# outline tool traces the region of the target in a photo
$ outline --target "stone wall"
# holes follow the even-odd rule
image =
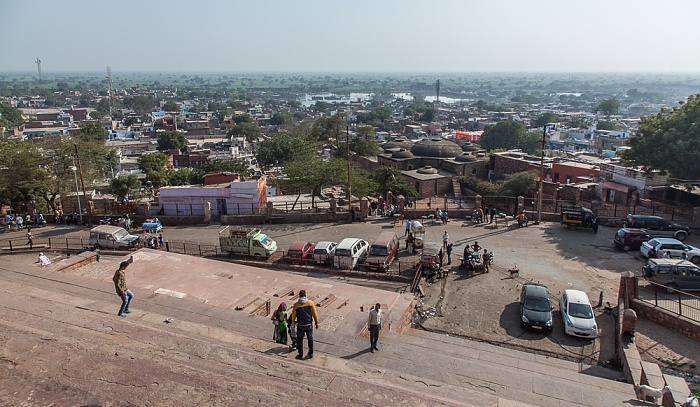
[[[700,341],[700,324],[682,318],[661,308],[656,307],[646,302],[634,298],[630,303],[631,308],[641,317],[643,317],[658,324],[680,333],[696,341]]]

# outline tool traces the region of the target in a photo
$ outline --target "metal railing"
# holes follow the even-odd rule
[[[637,299],[672,313],[700,323],[700,297],[692,294],[662,285],[652,281],[647,280],[645,284],[640,284],[638,287]]]

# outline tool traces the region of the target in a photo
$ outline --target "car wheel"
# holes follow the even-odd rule
[[[700,264],[700,256],[694,256],[689,260],[693,263],[696,264]]]
[[[623,251],[628,252],[630,250],[630,246],[629,245],[625,245],[624,247],[623,245]]]
[[[670,294],[675,293],[678,288],[676,284],[671,283],[666,286],[666,292]]]
[[[679,232],[681,233],[677,233],[677,236],[676,234],[675,238],[680,241],[684,241],[686,239],[687,235],[685,232]]]

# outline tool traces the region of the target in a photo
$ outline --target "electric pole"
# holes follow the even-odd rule
[[[109,110],[110,120],[112,117],[112,74],[111,67],[107,65],[107,76],[109,89],[108,90],[108,98]]]
[[[77,161],[78,169],[80,175],[80,179],[84,197],[84,205],[87,210],[88,218],[87,222],[89,227],[92,227],[91,220],[92,211],[87,198],[87,196],[84,184],[84,180],[81,166],[81,162],[79,157],[77,144],[74,144],[76,160]]]
[[[38,74],[38,80],[39,82],[40,94],[44,95],[43,94],[43,84],[41,68],[41,64],[42,62],[40,58],[36,58],[35,63],[37,64]]]

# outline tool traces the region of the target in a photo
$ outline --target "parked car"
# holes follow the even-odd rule
[[[336,248],[338,244],[337,242],[321,241],[316,244],[313,253],[313,257],[317,264],[328,264],[332,263]]]
[[[568,335],[590,338],[596,338],[599,333],[592,307],[586,293],[578,290],[566,289],[562,295],[560,302],[560,307],[564,328],[564,333]]]
[[[367,259],[365,261],[365,268],[368,270],[375,271],[386,272],[393,261],[399,248],[399,240],[395,232],[386,231],[379,234],[379,235],[370,246]]]
[[[689,227],[674,223],[666,220],[659,216],[641,215],[636,215],[628,214],[623,223],[623,227],[630,228],[635,228],[646,229],[652,237],[662,237],[673,238],[683,242],[690,233],[691,233]]]
[[[700,264],[700,249],[693,246],[687,245],[675,239],[669,238],[655,238],[643,243],[640,247],[640,251],[644,257],[658,258],[662,258],[666,252],[670,253],[671,258],[683,259],[685,255],[688,260],[695,264]]]
[[[700,268],[694,264],[688,261],[679,259],[649,259],[642,270],[645,277],[649,280],[666,286],[669,293],[675,292],[675,290],[682,290],[687,291],[700,290]]]
[[[285,257],[285,262],[289,263],[298,264],[306,264],[307,260],[311,260],[313,257],[313,252],[315,247],[314,243],[306,241],[294,241],[290,246]]]
[[[645,229],[631,228],[621,228],[616,233],[613,239],[616,246],[625,251],[634,250],[638,250],[643,242],[650,240],[652,238]]]
[[[520,299],[521,311],[521,321],[520,323],[523,328],[529,329],[540,330],[546,332],[551,331],[553,326],[552,313],[553,308],[550,301],[546,285],[530,282],[526,282],[522,287]]]
[[[368,242],[362,239],[356,238],[344,238],[338,245],[335,250],[334,259],[334,267],[341,269],[355,269],[360,262],[366,257],[369,246]]]
[[[140,246],[141,241],[140,237],[129,234],[127,230],[121,227],[105,225],[100,225],[90,230],[89,235],[89,244],[95,248],[118,249],[134,249]]]

